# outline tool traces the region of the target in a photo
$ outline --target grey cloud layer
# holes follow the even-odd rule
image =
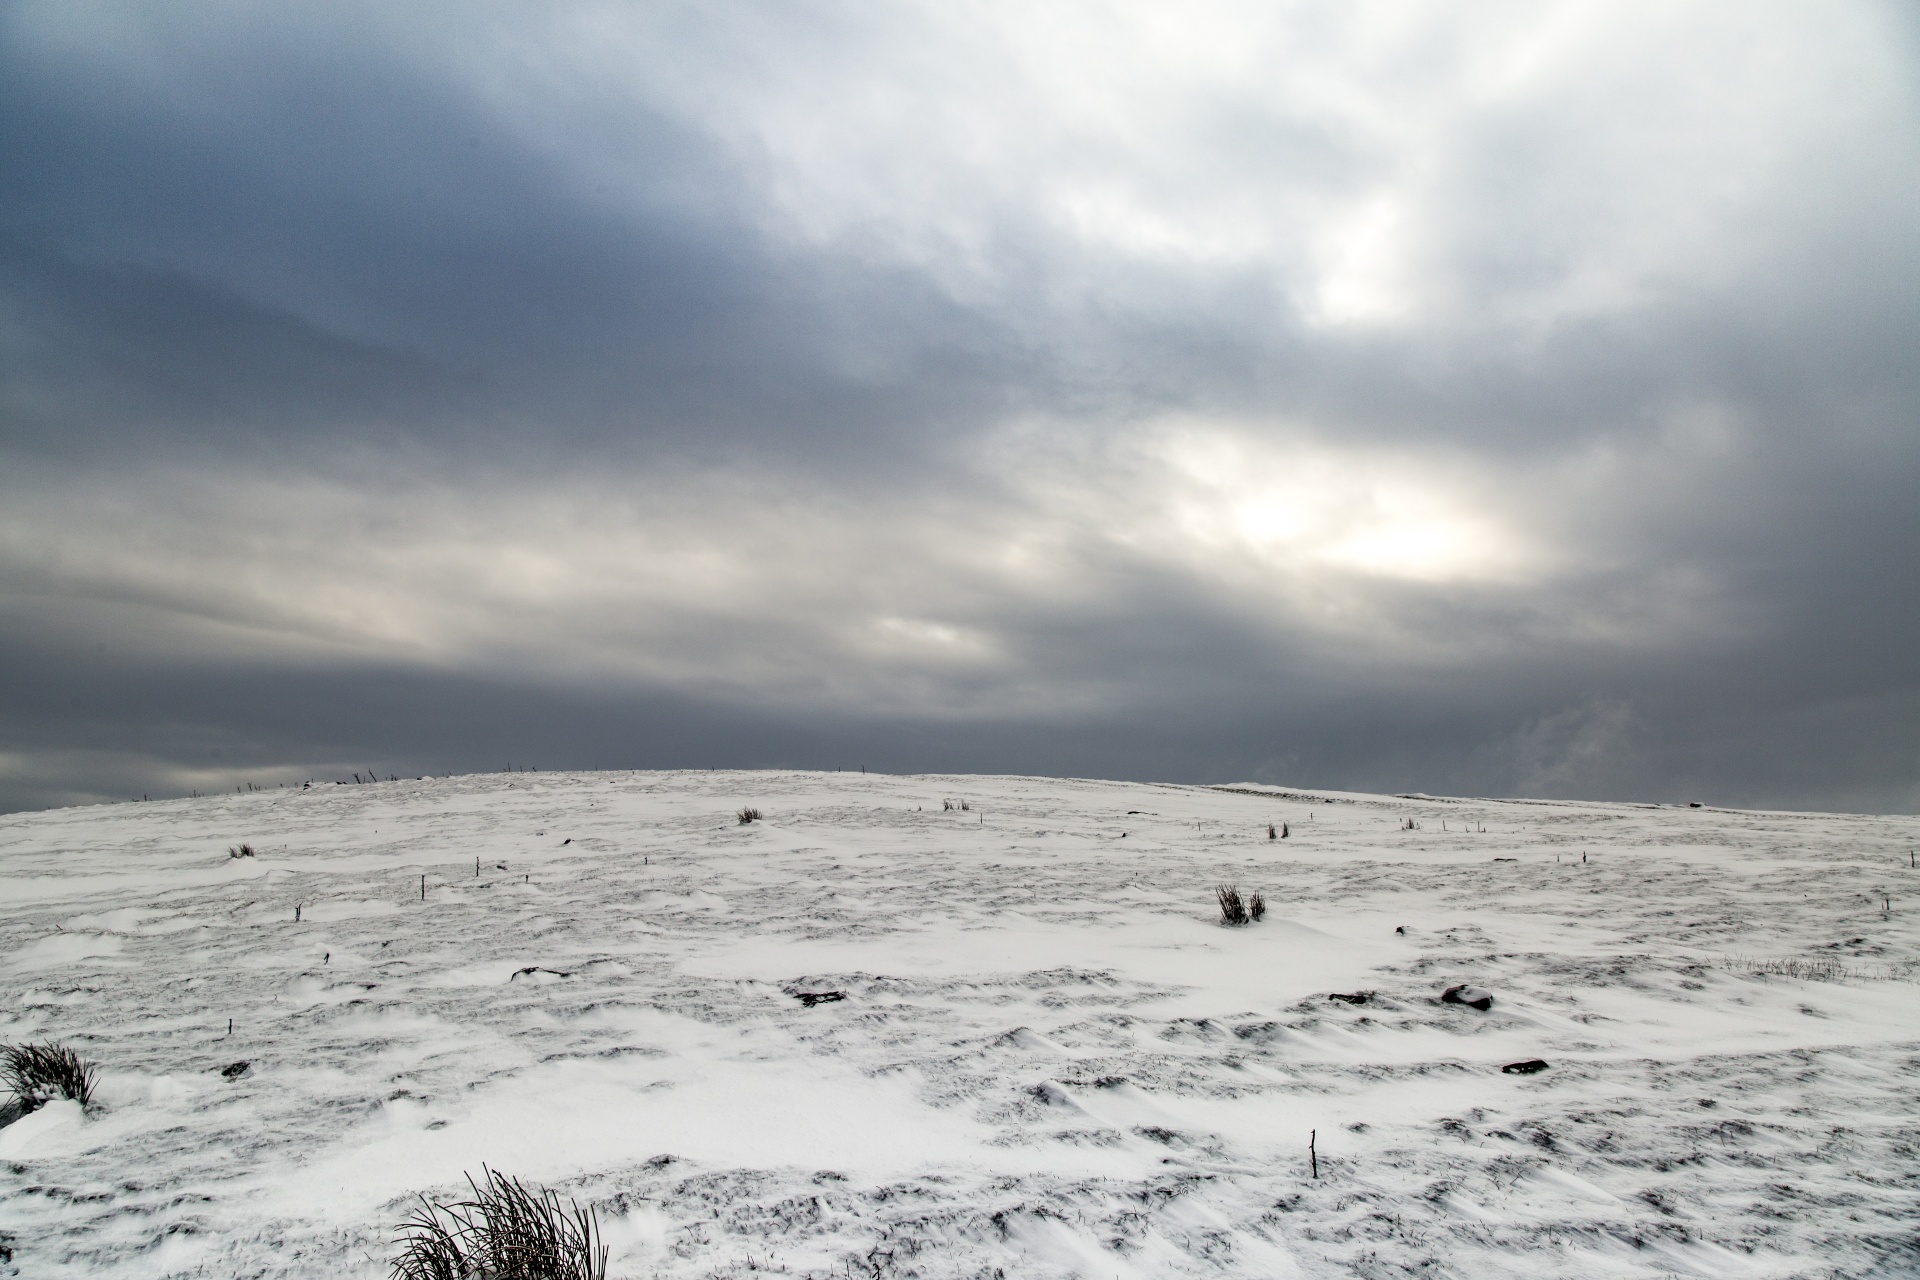
[[[1920,796],[1916,379],[1919,165],[1912,27],[1894,6],[1817,15],[1786,6],[1360,7],[1336,16],[1266,7],[911,9],[569,6],[467,9],[16,5],[0,16],[1,640],[16,678],[0,707],[0,801],[20,805],[341,767],[486,768],[536,745],[548,765],[834,763],[1195,777],[1267,776],[1329,785],[1676,797],[1682,785],[1741,801],[1910,808]],[[367,706],[366,687],[414,710],[404,728]]]

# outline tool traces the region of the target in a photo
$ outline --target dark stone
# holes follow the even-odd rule
[[[236,1080],[247,1074],[250,1070],[250,1062],[242,1059],[220,1069],[220,1074],[227,1080]]]
[[[1493,1003],[1493,996],[1484,990],[1469,984],[1459,984],[1444,991],[1439,999],[1444,1003],[1461,1004],[1484,1011],[1490,1009]]]
[[[1369,991],[1352,993],[1329,993],[1329,1000],[1344,1002],[1351,1005],[1361,1005],[1366,1004],[1374,993]]]
[[[1506,1064],[1501,1069],[1504,1074],[1530,1075],[1545,1071],[1549,1068],[1549,1064],[1544,1060],[1535,1058]]]

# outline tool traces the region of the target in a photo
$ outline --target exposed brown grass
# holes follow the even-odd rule
[[[571,1202],[563,1209],[557,1194],[545,1188],[536,1192],[515,1178],[484,1168],[481,1185],[468,1176],[473,1198],[445,1205],[421,1197],[420,1204],[401,1226],[401,1251],[392,1261],[391,1280],[604,1280],[609,1250],[601,1241],[595,1212]]]
[[[0,1077],[11,1090],[24,1110],[30,1111],[57,1097],[77,1101],[84,1107],[91,1103],[99,1068],[66,1046],[48,1043],[7,1046],[0,1050]]]

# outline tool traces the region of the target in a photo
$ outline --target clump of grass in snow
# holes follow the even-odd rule
[[[1216,895],[1221,912],[1223,923],[1230,925],[1242,925],[1249,922],[1249,913],[1237,887],[1232,885],[1224,885],[1216,887]]]
[[[1891,972],[1877,973],[1851,967],[1838,958],[1780,959],[1760,960],[1745,956],[1726,956],[1719,961],[1720,967],[1732,972],[1750,975],[1769,975],[1816,981],[1835,981],[1892,976]]]
[[[229,856],[233,859],[255,857],[255,850],[248,842],[229,847]]]
[[[90,1104],[98,1068],[64,1045],[49,1044],[6,1046],[0,1053],[0,1077],[12,1091],[24,1111],[31,1111],[57,1097],[69,1099],[86,1106]]]
[[[1250,920],[1256,922],[1263,918],[1266,908],[1263,895],[1258,892],[1253,892],[1247,902],[1247,914]]]
[[[596,1213],[572,1202],[564,1209],[556,1193],[545,1189],[535,1192],[513,1177],[483,1168],[484,1186],[467,1177],[474,1198],[448,1205],[421,1198],[421,1204],[402,1225],[401,1251],[392,1261],[391,1280],[604,1280],[609,1251],[601,1242]]]
[[[755,807],[747,807],[740,810],[737,816],[739,825],[746,825],[763,818],[762,812]]]

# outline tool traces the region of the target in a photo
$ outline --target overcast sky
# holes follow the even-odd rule
[[[955,770],[1916,812],[1920,794],[1920,28],[1907,3],[1059,4],[88,3],[0,3],[0,809],[366,773],[686,766]]]

